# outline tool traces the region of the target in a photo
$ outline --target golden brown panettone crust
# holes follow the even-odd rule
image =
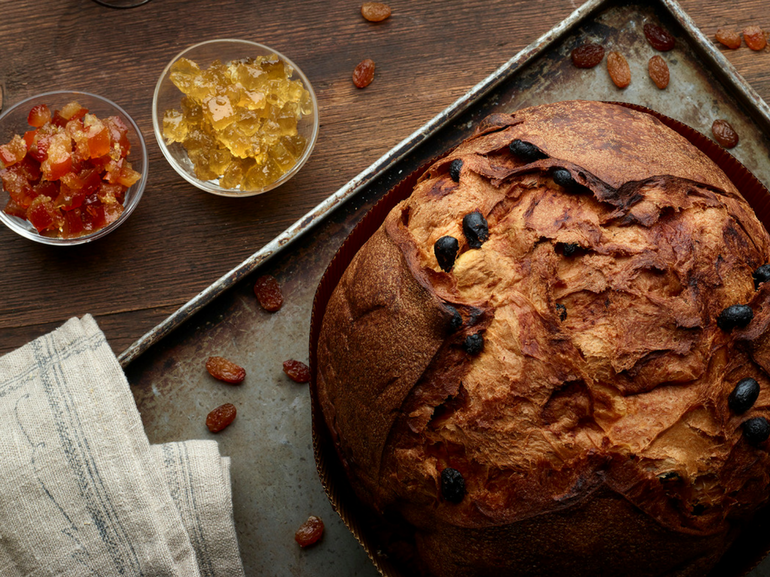
[[[768,441],[755,446],[743,439],[741,423],[750,417],[767,416],[770,403],[770,311],[766,304],[770,286],[753,287],[752,271],[768,261],[769,236],[729,179],[701,152],[649,115],[606,103],[575,101],[540,106],[486,119],[473,136],[427,170],[409,199],[399,204],[352,261],[327,305],[318,343],[317,392],[326,422],[356,494],[379,511],[400,516],[412,527],[425,574],[456,576],[507,575],[705,575],[730,543],[742,521],[769,499]],[[745,415],[730,412],[726,399],[739,379],[749,376],[761,383],[760,397]],[[749,304],[756,316],[747,328],[724,331],[715,325],[719,313],[730,304]],[[462,232],[463,216],[478,210],[489,222],[489,241],[471,250]],[[441,271],[433,251],[435,241],[446,234],[459,239],[460,251],[451,272]],[[459,504],[441,496],[441,471],[448,466],[462,473],[467,493]],[[530,143],[543,152],[540,159],[520,159],[508,149],[514,139]],[[462,343],[473,333],[484,337],[484,351],[470,355]],[[554,168],[568,169],[572,182],[562,186],[553,181]],[[458,183],[450,176],[450,164],[462,161]],[[457,313],[463,326],[452,328]]]

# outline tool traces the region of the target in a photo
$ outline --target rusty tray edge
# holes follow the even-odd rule
[[[536,59],[554,43],[596,12],[613,4],[617,0],[588,0],[563,21],[519,52],[446,108],[405,138],[339,189],[316,206],[262,248],[222,276],[133,343],[117,357],[124,369],[156,343],[160,341],[224,292],[300,238],[342,204],[364,190],[370,183],[426,140],[457,117],[514,73]],[[770,108],[723,55],[697,27],[675,0],[656,0],[660,5],[677,21],[690,36],[699,55],[713,67],[713,71],[746,109],[750,116],[766,130],[770,131]]]

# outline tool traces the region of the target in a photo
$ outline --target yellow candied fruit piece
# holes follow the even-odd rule
[[[188,132],[188,127],[182,112],[174,109],[166,111],[163,118],[163,133],[167,145],[176,142],[183,142],[187,136]]]
[[[172,81],[185,95],[182,100],[181,111],[169,109],[164,116],[164,136],[169,143],[182,142],[199,178],[206,180],[220,179],[220,185],[227,188],[258,189],[273,183],[294,166],[306,147],[306,139],[298,134],[297,122],[312,112],[312,98],[300,80],[291,78],[294,70],[273,54],[227,62],[213,61],[205,71],[192,61],[181,59],[172,68]]]

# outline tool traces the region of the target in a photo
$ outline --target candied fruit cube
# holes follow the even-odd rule
[[[70,171],[72,166],[72,142],[69,136],[62,131],[51,136],[46,158],[41,164],[44,179],[51,181],[57,180]]]
[[[27,143],[20,135],[14,135],[13,139],[7,144],[0,146],[0,167],[6,167],[11,166],[23,160],[27,153]]]
[[[28,114],[28,125],[39,128],[51,121],[52,116],[50,110],[46,104],[41,104],[33,107]]]
[[[70,120],[83,118],[88,112],[88,110],[75,101],[73,101],[64,106],[60,112],[61,116],[68,121]]]
[[[182,92],[186,94],[190,93],[197,78],[199,78],[201,73],[200,67],[193,61],[186,58],[179,58],[171,67],[169,77],[172,83]]]
[[[94,115],[88,114],[84,118],[84,130],[87,144],[88,158],[100,157],[109,153],[111,148],[111,136],[109,128]]]
[[[282,172],[285,172],[293,166],[296,161],[296,159],[286,148],[280,140],[269,148],[269,155],[275,162]]]
[[[26,212],[26,219],[35,227],[38,232],[42,232],[57,229],[63,220],[61,214],[54,208],[53,201],[46,196],[41,195],[35,198],[30,205]]]
[[[166,144],[171,144],[175,142],[183,142],[187,135],[188,131],[188,126],[181,111],[173,109],[165,111],[163,118],[163,135],[166,141]]]
[[[216,95],[203,100],[204,114],[215,130],[221,130],[225,128],[235,121],[236,117],[234,109],[230,100],[226,95]]]

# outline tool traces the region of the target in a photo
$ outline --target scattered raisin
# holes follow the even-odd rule
[[[574,49],[571,53],[571,58],[574,65],[579,68],[592,68],[598,65],[603,59],[605,51],[602,46],[594,43],[586,43]]]
[[[719,28],[716,33],[716,40],[728,48],[734,50],[740,47],[742,42],[740,34],[736,31],[732,29]]]
[[[754,25],[748,27],[743,30],[743,38],[747,46],[751,49],[757,51],[763,50],[767,44],[765,33],[759,26]]]
[[[739,414],[745,413],[753,406],[759,395],[760,391],[760,387],[758,383],[755,379],[749,377],[740,380],[731,393],[728,398],[728,406],[734,413]]]
[[[374,61],[370,59],[365,59],[356,66],[352,76],[354,85],[358,88],[365,88],[374,80],[375,65]]]
[[[446,272],[450,272],[453,267],[459,248],[459,243],[457,239],[451,236],[444,236],[439,238],[434,245],[434,253],[440,268]]]
[[[509,148],[510,152],[526,162],[533,162],[542,159],[547,158],[547,155],[541,151],[538,147],[528,142],[523,141],[519,139],[515,139],[510,143]]]
[[[296,360],[288,360],[283,362],[283,369],[284,373],[297,383],[306,383],[310,381],[310,368],[305,364]]]
[[[303,548],[314,544],[320,540],[324,531],[324,525],[322,520],[318,517],[311,515],[297,530],[295,533],[295,541]]]
[[[483,336],[479,333],[473,333],[475,334],[468,335],[464,341],[463,348],[467,354],[475,356],[479,354],[483,351],[484,347],[484,341]]]
[[[607,70],[614,84],[619,88],[625,88],[630,84],[631,78],[630,68],[627,61],[623,55],[615,51],[611,51],[607,57]]]
[[[757,445],[767,440],[770,436],[770,424],[766,418],[762,417],[755,417],[750,419],[749,419],[742,424],[743,431],[743,435],[747,442],[753,445]]]
[[[371,22],[380,22],[391,16],[391,8],[386,4],[378,2],[364,2],[361,7],[361,15],[367,20]]]
[[[753,276],[755,287],[755,289],[758,289],[761,283],[766,282],[770,280],[770,264],[765,264],[759,267],[754,271]]]
[[[221,381],[231,384],[237,384],[242,382],[246,375],[245,369],[225,358],[217,356],[211,356],[207,361],[205,366],[211,376]]]
[[[739,137],[737,133],[727,121],[719,119],[712,124],[712,132],[716,141],[723,147],[729,149],[735,147],[739,141]]]
[[[269,275],[265,275],[258,278],[254,286],[254,292],[258,300],[261,307],[268,312],[276,312],[282,307],[283,299],[279,283],[275,278]]]
[[[236,407],[229,403],[227,403],[212,410],[208,415],[206,421],[206,425],[210,432],[217,433],[228,427],[234,420],[236,416]]]
[[[654,55],[649,61],[648,67],[649,75],[655,84],[660,89],[665,89],[669,83],[670,75],[668,66],[664,59],[659,55]]]
[[[749,324],[753,318],[754,313],[750,306],[746,305],[731,305],[722,311],[718,317],[717,322],[718,327],[724,331],[729,331],[737,327],[742,328]]]
[[[566,320],[567,318],[567,310],[565,305],[558,303],[555,306],[557,313],[558,317],[562,322]]]
[[[462,316],[460,314],[453,306],[449,305],[445,305],[446,310],[452,315],[449,326],[450,332],[455,332],[462,326],[463,322]]]
[[[462,159],[455,159],[450,165],[449,174],[453,181],[459,182],[461,170],[462,170],[463,163]]]
[[[564,168],[559,168],[554,169],[551,174],[551,176],[555,184],[565,188],[572,188],[575,182],[570,171]]]
[[[462,474],[454,468],[448,467],[441,471],[441,493],[444,499],[452,503],[458,503],[462,501],[465,495],[465,482]]]
[[[488,223],[478,210],[466,215],[463,219],[463,232],[467,240],[469,246],[473,249],[479,249],[484,242],[488,240],[489,236]]]
[[[670,33],[661,27],[651,23],[646,23],[643,28],[645,36],[652,47],[660,51],[668,51],[674,48],[675,44],[675,39]]]

